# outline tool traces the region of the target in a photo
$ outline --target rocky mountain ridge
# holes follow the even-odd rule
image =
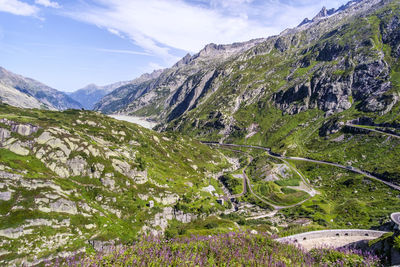
[[[64,93],[50,87],[30,78],[27,78],[13,73],[1,67],[0,68],[0,79],[1,89],[0,94],[3,94],[2,101],[11,105],[16,105],[20,107],[33,108],[41,108],[57,110],[64,110],[70,108],[81,108],[80,104],[68,96]],[[24,99],[20,103],[19,99]],[[6,89],[8,93],[5,93]]]
[[[385,93],[391,90],[391,68],[385,58],[384,52],[376,50],[377,41],[372,37],[376,30],[376,25],[371,25],[372,21],[368,21],[367,30],[363,32],[354,22],[359,20],[365,24],[365,20],[376,11],[397,1],[365,0],[361,1],[352,1],[336,10],[324,8],[312,21],[293,29],[284,30],[281,35],[230,46],[221,46],[210,44],[194,56],[187,55],[170,69],[165,70],[159,77],[131,88],[132,93],[126,94],[116,102],[108,101],[107,105],[98,104],[95,109],[108,113],[120,113],[148,117],[165,124],[176,119],[181,120],[194,109],[198,110],[200,104],[220,106],[223,102],[228,109],[223,112],[227,115],[236,113],[242,103],[250,104],[267,97],[286,113],[293,114],[309,109],[318,108],[330,114],[347,110],[352,106],[352,102],[361,101],[360,109],[373,112],[388,113],[398,100],[398,95]],[[271,64],[277,64],[269,59],[285,61],[287,65],[285,72],[290,71],[283,76],[273,67],[257,62],[259,70],[256,70],[252,61],[266,60]],[[232,93],[223,94],[221,88],[230,82],[234,88],[238,83],[232,83],[235,79],[248,87]],[[251,81],[243,81],[243,74],[247,69],[249,73],[264,72],[264,76],[260,74]],[[295,72],[300,71],[314,73],[314,79],[304,79]],[[350,31],[358,32],[363,42],[358,43],[349,35]],[[391,24],[385,36],[396,35],[396,25]],[[210,104],[218,95],[222,101],[218,103]],[[232,117],[224,123],[230,128]],[[282,83],[279,89],[270,82]],[[381,76],[380,81],[373,81],[375,76]],[[393,44],[392,50],[397,51],[397,44]],[[345,87],[353,90],[343,91]],[[345,54],[351,52],[351,58]],[[337,62],[336,66],[331,66],[333,62]],[[389,41],[385,38],[384,43]]]
[[[82,107],[88,110],[92,110],[93,109],[95,104],[99,101],[106,95],[110,93],[114,90],[131,82],[129,81],[125,81],[123,82],[119,82],[108,85],[103,86],[99,86],[95,84],[90,84],[85,87],[68,94],[71,98],[78,102],[82,105]]]
[[[173,112],[179,114],[193,107],[197,99],[201,96],[201,92],[196,93],[194,89],[191,93],[185,92],[187,87],[191,88],[196,87],[199,92],[206,85],[208,80],[216,74],[217,67],[231,58],[264,41],[264,39],[257,39],[246,42],[224,45],[209,44],[198,53],[192,56],[189,54],[184,57],[171,68],[154,72],[143,83],[140,79],[130,85],[125,86],[118,89],[102,99],[95,107],[95,109],[106,113],[120,113],[125,114],[136,113],[139,115],[145,115],[155,119],[167,117],[169,112]],[[180,99],[188,96],[192,98],[191,103],[186,107],[182,107]]]
[[[312,19],[305,18],[299,25],[298,27],[310,23],[315,22],[320,19],[325,18],[334,14],[342,12],[348,9],[364,0],[354,0],[350,1],[346,4],[341,6],[337,9],[334,8],[328,9],[325,7],[323,7],[319,13]]]

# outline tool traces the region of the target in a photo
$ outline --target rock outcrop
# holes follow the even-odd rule
[[[201,192],[196,186],[205,187],[209,173],[205,171],[209,165],[203,158],[213,158],[213,168],[219,171],[220,166],[226,166],[221,155],[205,146],[184,137],[177,138],[151,131],[129,123],[121,122],[95,112],[72,110],[62,112],[22,109],[0,104],[0,215],[2,219],[0,225],[0,265],[11,266],[34,262],[39,264],[41,260],[33,258],[40,255],[41,259],[59,256],[58,250],[82,249],[88,240],[106,239],[112,235],[117,243],[124,239],[133,239],[141,229],[147,227],[156,231],[169,224],[169,220],[175,219],[187,223],[200,214],[188,214],[174,207],[187,191],[181,186],[188,187],[185,183],[191,184],[193,193]],[[198,194],[197,198],[186,202],[197,210],[206,197]],[[224,207],[214,204],[215,208],[201,215],[206,215]],[[214,202],[214,196],[210,194],[207,198]],[[120,233],[115,229],[125,229]],[[61,116],[63,121],[59,122]]]

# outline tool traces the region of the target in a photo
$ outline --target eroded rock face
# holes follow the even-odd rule
[[[356,100],[365,100],[367,96],[371,95],[378,96],[389,90],[391,86],[390,82],[388,81],[390,77],[390,71],[387,63],[382,60],[378,60],[380,61],[375,61],[358,65],[355,69],[353,76],[353,81],[352,88],[353,94]]]
[[[11,132],[9,130],[2,128],[0,128],[0,143],[4,142],[6,140],[11,137]]]
[[[344,123],[339,121],[339,119],[331,119],[322,126],[319,130],[319,134],[322,138],[323,137],[339,132],[344,126]]]
[[[6,237],[11,239],[15,239],[27,234],[31,234],[33,231],[33,229],[28,229],[26,230],[25,231],[23,227],[19,227],[17,228],[9,228],[0,230],[0,236]]]
[[[154,197],[155,200],[160,203],[164,205],[171,205],[175,204],[179,200],[179,196],[176,194],[165,194],[158,197]]]
[[[385,44],[389,44],[392,48],[392,56],[396,58],[400,58],[400,19],[398,15],[394,15],[387,24],[381,24],[382,39]],[[390,12],[394,12],[392,11],[387,11]]]
[[[29,136],[38,131],[39,129],[39,127],[38,126],[34,126],[29,124],[15,124],[11,126],[11,129],[12,131],[24,136]]]
[[[38,144],[44,144],[48,142],[49,140],[53,138],[53,137],[50,132],[44,131],[46,132],[44,132],[38,137],[36,141],[37,141]]]
[[[399,96],[397,95],[382,95],[378,96],[372,96],[368,98],[364,101],[360,107],[361,110],[367,112],[378,112],[383,115],[384,114],[388,113],[399,100]]]
[[[50,203],[50,210],[53,212],[57,212],[73,214],[77,214],[77,208],[75,202],[64,199],[60,199],[52,203]]]
[[[67,161],[67,166],[70,168],[72,177],[73,176],[77,176],[81,175],[85,176],[87,172],[87,162],[81,157],[79,156]]]
[[[286,90],[282,90],[273,95],[272,99],[280,109],[289,114],[295,114],[313,108],[318,108],[328,113],[334,113],[341,112],[350,108],[353,103],[349,101],[354,97],[354,101],[363,101],[358,109],[368,112],[374,112],[379,111],[383,113],[390,111],[393,106],[397,103],[398,97],[394,95],[383,95],[392,88],[390,81],[390,72],[387,63],[382,60],[361,64],[355,67],[354,71],[350,76],[349,74],[338,76],[333,74],[331,70],[325,68],[314,73],[310,82],[300,83],[293,86]],[[344,65],[340,68],[346,69]]]
[[[168,221],[175,219],[183,223],[188,223],[198,218],[198,216],[194,214],[185,214],[183,211],[175,210],[171,207],[165,207],[162,212],[156,214],[153,220],[148,223],[148,225],[151,225],[151,228],[147,226],[143,227],[142,231],[146,232],[150,232],[157,235],[158,234],[163,234],[166,229],[167,229],[168,225]],[[153,229],[158,227],[162,230],[161,231]]]
[[[111,190],[115,189],[115,180],[110,177],[106,177],[108,176],[105,177],[100,179],[101,183],[105,186],[110,188]]]
[[[21,124],[4,118],[0,120],[0,123],[2,123],[6,125],[11,126],[11,131],[19,134],[25,136],[29,136],[38,131],[40,127],[29,124]]]
[[[141,171],[135,169],[131,169],[131,166],[127,162],[116,159],[112,159],[112,164],[115,170],[126,176],[131,178],[138,184],[143,184],[147,182],[148,180],[147,174],[147,170]]]

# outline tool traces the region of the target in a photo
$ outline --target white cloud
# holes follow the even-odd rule
[[[142,47],[146,50],[161,56],[168,61],[174,61],[177,59],[170,55],[170,48],[178,49],[192,52],[196,52],[209,43],[229,43],[237,41],[242,41],[275,33],[274,29],[260,25],[256,22],[239,17],[229,16],[219,13],[217,10],[202,8],[198,6],[190,5],[180,0],[139,0],[135,1],[121,0],[101,0],[102,7],[92,7],[88,8],[84,11],[77,11],[71,15],[80,20],[85,21],[106,29],[112,29],[120,34],[121,33],[132,39],[134,43]]]
[[[329,3],[328,0],[313,1],[309,0],[291,0],[287,1],[271,0],[262,1],[248,0],[191,0],[187,2],[179,0],[95,0],[96,5],[88,5],[81,6],[69,14],[76,19],[93,24],[121,37],[129,38],[136,44],[150,53],[160,56],[168,63],[172,63],[177,59],[172,55],[171,48],[192,52],[197,52],[209,43],[230,43],[249,40],[255,38],[265,37],[278,33],[286,28],[295,26],[305,18],[315,15],[324,4]],[[330,1],[337,4],[346,0]]]
[[[35,0],[35,3],[39,5],[45,6],[46,7],[59,8],[61,7],[58,2],[47,0]]]
[[[27,16],[35,16],[39,10],[37,7],[17,0],[0,0],[0,11],[6,12],[9,13],[16,15]]]
[[[98,51],[112,53],[125,54],[140,55],[151,56],[151,54],[144,52],[135,51],[131,50],[127,50],[111,49],[97,48],[99,49],[95,49]]]

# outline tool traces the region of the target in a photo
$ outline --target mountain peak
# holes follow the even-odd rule
[[[190,53],[187,53],[183,58],[174,65],[174,67],[180,67],[184,65],[187,65],[192,59],[192,57]]]
[[[332,15],[339,13],[348,9],[361,2],[365,2],[367,0],[352,0],[341,6],[337,9],[334,8],[328,9],[324,6],[317,14],[312,20],[306,18],[297,26],[299,27],[319,20]]]
[[[330,9],[328,9],[324,6],[320,11],[313,19],[313,21],[329,16],[337,12],[336,11],[334,8]]]

